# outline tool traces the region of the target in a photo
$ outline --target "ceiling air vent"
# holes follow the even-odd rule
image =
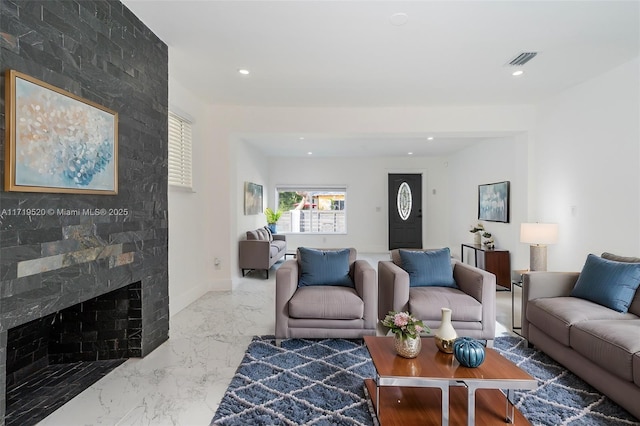
[[[537,52],[522,52],[509,62],[509,65],[514,66],[521,66],[525,64],[532,59],[539,53]]]

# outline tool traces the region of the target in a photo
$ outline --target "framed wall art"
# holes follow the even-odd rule
[[[509,181],[505,181],[488,184],[483,184],[478,186],[478,219],[488,221],[509,223],[509,201],[510,193]]]
[[[118,114],[111,110],[17,71],[8,69],[5,73],[6,85],[6,112],[5,191],[32,192],[75,193],[114,195],[118,190]]]
[[[260,213],[264,210],[262,209],[263,203],[263,189],[262,185],[257,184],[250,182],[245,182],[244,189],[244,215],[255,215]]]

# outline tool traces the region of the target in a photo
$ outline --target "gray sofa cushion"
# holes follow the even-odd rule
[[[275,240],[271,241],[271,247],[276,247],[279,251],[282,250],[286,249],[286,242],[282,240]]]
[[[571,326],[585,320],[630,319],[634,319],[635,315],[627,313],[623,314],[590,301],[573,297],[553,297],[530,300],[527,305],[526,319],[538,328],[543,330],[553,338],[566,346],[570,346],[570,336],[569,331]]]
[[[425,321],[436,320],[441,320],[441,307],[452,309],[452,321],[463,321],[468,322],[475,321],[482,322],[482,305],[474,298],[458,289],[447,287],[412,287],[409,291],[409,311],[420,319]]]
[[[293,296],[288,302],[289,316],[293,318],[322,319],[361,319],[364,315],[364,301],[361,299],[353,288],[338,286],[309,286],[298,288]]]
[[[570,332],[571,347],[585,357],[624,380],[633,381],[633,357],[635,353],[640,352],[640,319],[635,320],[594,320],[580,322],[571,327]]]

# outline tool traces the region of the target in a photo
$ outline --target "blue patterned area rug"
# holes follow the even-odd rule
[[[531,391],[515,391],[514,404],[533,425],[571,425],[640,425],[640,422],[619,406],[543,353],[535,349],[527,348],[524,339],[517,337],[503,337],[495,339],[493,348],[538,380],[538,389]]]
[[[368,399],[365,395],[363,379],[375,377],[375,371],[367,349],[362,340],[327,339],[319,340],[292,339],[282,341],[281,347],[275,347],[273,336],[263,337],[254,337],[216,412],[211,425],[373,425]]]
[[[365,393],[363,379],[374,377],[375,371],[366,348],[361,340],[328,339],[321,340],[292,339],[283,341],[281,347],[275,346],[273,336],[254,337],[216,412],[210,425],[376,425],[371,405]],[[520,337],[500,337],[495,340],[495,349],[540,381],[536,391],[516,392],[514,400],[517,407],[533,425],[553,426],[606,425],[640,425],[632,416],[541,352],[527,348]]]

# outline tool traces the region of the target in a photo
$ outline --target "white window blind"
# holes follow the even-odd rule
[[[192,189],[192,141],[191,122],[169,111],[168,172],[168,184],[185,188]]]

